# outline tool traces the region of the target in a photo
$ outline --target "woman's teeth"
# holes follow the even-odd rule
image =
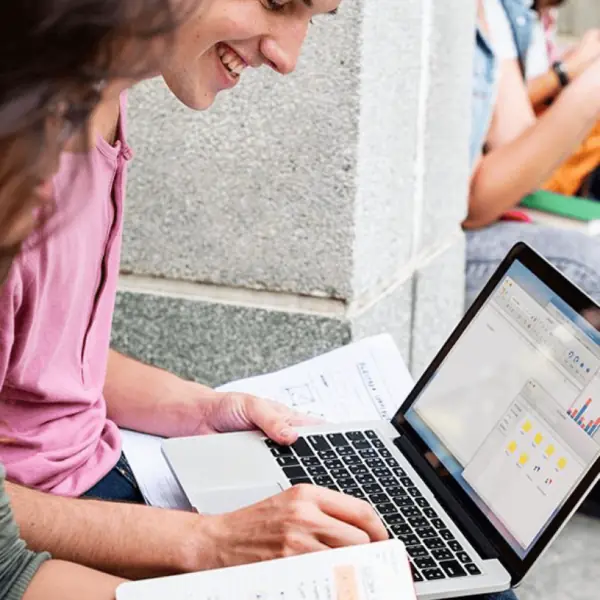
[[[238,78],[246,67],[245,62],[240,59],[240,57],[226,46],[220,45],[217,49],[220,60],[227,70],[235,77]]]

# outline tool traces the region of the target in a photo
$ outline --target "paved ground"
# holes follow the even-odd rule
[[[529,577],[518,592],[519,600],[598,600],[600,596],[600,583],[597,578],[600,567],[600,521],[578,516],[574,518],[559,538],[534,569]]]

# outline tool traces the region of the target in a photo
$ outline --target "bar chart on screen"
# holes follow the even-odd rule
[[[600,412],[596,412],[596,408],[600,409],[600,401],[596,402],[592,398],[588,398],[585,402],[576,401],[567,412],[570,417],[579,425],[583,431],[591,437],[595,437],[600,431]]]

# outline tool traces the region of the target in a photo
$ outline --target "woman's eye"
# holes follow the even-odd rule
[[[282,11],[285,7],[285,3],[282,3],[281,0],[266,0],[267,8],[272,11],[275,12]]]

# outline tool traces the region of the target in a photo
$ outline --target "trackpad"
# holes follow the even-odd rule
[[[271,485],[258,486],[247,488],[224,489],[198,494],[195,504],[195,508],[201,513],[208,514],[220,514],[230,512],[252,505],[268,498],[282,492],[282,488],[277,484],[269,484]]]

